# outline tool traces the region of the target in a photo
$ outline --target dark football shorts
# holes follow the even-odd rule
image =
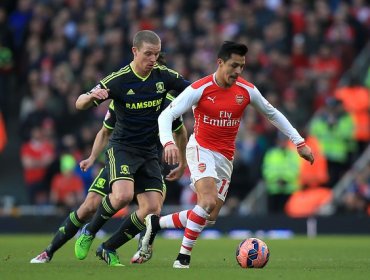
[[[106,168],[102,168],[99,172],[90,186],[88,192],[94,192],[99,194],[103,196],[107,195],[110,191],[110,187],[108,181],[107,169]]]
[[[125,150],[116,146],[110,146],[106,152],[106,165],[108,173],[109,183],[110,187],[116,180],[130,180],[134,182],[135,194],[152,191],[159,192],[163,196],[165,196],[166,189],[161,172],[161,168],[158,161],[158,157],[152,154],[145,152]]]

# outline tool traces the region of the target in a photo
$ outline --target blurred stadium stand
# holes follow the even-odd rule
[[[105,111],[104,107],[82,113],[74,110],[74,101],[78,95],[94,86],[104,75],[126,64],[131,58],[131,37],[139,29],[154,29],[163,39],[163,48],[166,53],[169,66],[177,70],[189,79],[194,80],[215,70],[215,51],[223,40],[237,40],[247,43],[249,50],[244,77],[256,85],[270,102],[284,113],[301,132],[305,133],[309,121],[317,111],[321,110],[326,98],[333,96],[335,89],[349,84],[351,76],[355,75],[365,88],[370,89],[370,12],[367,1],[322,1],[244,0],[226,1],[216,0],[188,1],[174,0],[168,1],[66,0],[2,0],[0,4],[0,110],[4,117],[7,137],[6,147],[0,153],[0,216],[43,215],[53,217],[61,211],[47,201],[40,201],[39,205],[30,205],[24,180],[20,154],[21,146],[28,140],[31,126],[42,125],[50,141],[56,145],[55,161],[48,169],[49,177],[57,172],[58,161],[62,151],[68,150],[79,160],[89,153],[92,141],[101,124]],[[247,111],[238,140],[234,174],[228,201],[221,215],[247,216],[251,218],[268,214],[265,188],[261,179],[261,164],[263,156],[274,145],[277,135],[276,130],[251,110]],[[361,151],[352,158],[346,174],[332,189],[334,200],[318,213],[334,215],[339,211],[337,206],[344,191],[363,162],[369,161],[369,154]],[[187,192],[188,173],[179,182],[169,186],[169,193],[164,212],[185,207],[194,202],[194,197]],[[192,119],[191,114],[184,117],[187,128],[191,133]],[[320,51],[329,46],[329,57],[322,57]],[[220,223],[227,223],[227,219],[222,219]]]

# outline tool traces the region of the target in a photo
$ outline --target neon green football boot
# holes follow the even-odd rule
[[[89,232],[86,228],[89,225],[87,224],[82,228],[81,233],[75,244],[75,254],[76,258],[80,260],[84,260],[87,256],[95,236]]]
[[[115,250],[109,250],[104,248],[102,243],[98,248],[96,252],[96,256],[100,258],[99,259],[103,260],[110,266],[124,266],[122,263],[121,265],[118,255]]]

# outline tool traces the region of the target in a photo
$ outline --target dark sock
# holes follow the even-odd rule
[[[114,250],[118,248],[130,240],[143,230],[146,226],[141,222],[137,216],[136,212],[135,212],[130,215],[130,216],[126,218],[120,227],[107,241],[103,243],[104,248],[108,249],[109,250]]]
[[[61,225],[55,235],[53,239],[49,245],[46,250],[50,258],[53,256],[54,252],[58,250],[61,247],[77,233],[79,229],[84,223],[81,219],[79,219],[77,215],[77,211],[73,211],[75,212],[71,212],[64,222]]]
[[[95,235],[103,226],[103,225],[118,211],[113,208],[109,199],[108,195],[103,198],[102,202],[99,206],[90,223],[88,224],[87,229],[92,235]]]
[[[152,245],[156,236],[156,235],[159,230],[161,230],[159,222],[159,216],[155,215],[154,214],[151,218],[152,229],[152,233],[149,240],[149,245]]]

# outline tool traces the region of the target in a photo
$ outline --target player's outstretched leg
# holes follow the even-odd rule
[[[157,233],[160,229],[159,220],[159,216],[152,214],[150,214],[145,217],[146,230],[144,235],[142,241],[140,252],[140,256],[143,258],[150,259],[152,254],[152,245],[154,241],[155,237]]]
[[[71,212],[55,234],[51,242],[46,249],[37,256],[30,261],[30,263],[47,263],[51,261],[55,252],[60,248],[73,237],[77,233],[79,229],[84,223],[77,215],[77,211]]]
[[[105,249],[103,244],[101,244],[96,251],[96,256],[100,258],[99,259],[103,260],[110,266],[124,266],[124,265],[120,263],[118,255],[115,250],[111,250]]]
[[[96,236],[92,234],[87,230],[87,226],[90,224],[86,224],[82,229],[80,235],[75,244],[75,254],[76,258],[80,260],[84,260],[87,256],[90,248],[95,237]]]

